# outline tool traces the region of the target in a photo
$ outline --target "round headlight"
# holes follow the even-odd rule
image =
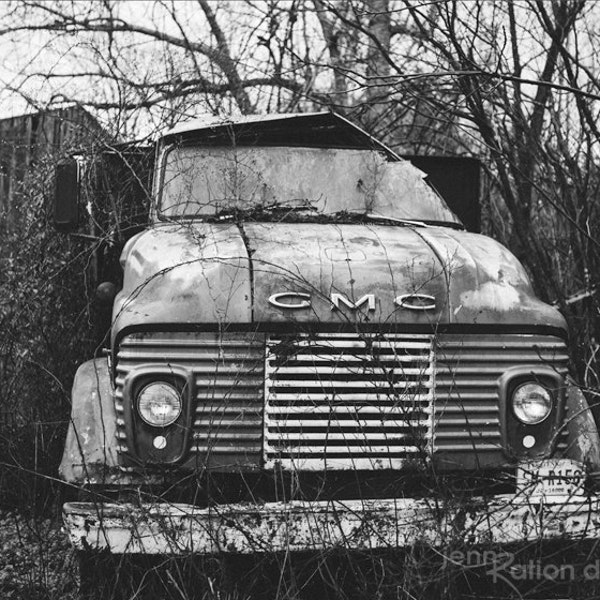
[[[522,422],[529,425],[538,424],[545,420],[549,415],[552,409],[552,397],[548,390],[542,386],[536,383],[526,383],[517,387],[513,393],[512,398],[513,410],[516,417]]]
[[[147,424],[157,427],[165,427],[175,422],[180,415],[182,410],[181,396],[175,387],[167,383],[159,382],[146,385],[137,396],[137,401],[138,411],[141,417]]]

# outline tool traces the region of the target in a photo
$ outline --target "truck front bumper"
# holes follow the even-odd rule
[[[401,499],[271,503],[260,505],[234,504],[205,508],[184,504],[124,504],[68,503],[64,505],[64,521],[73,546],[80,550],[105,550],[121,554],[189,554],[292,552],[343,548],[357,550],[401,548],[421,542],[436,546],[460,540],[470,544],[506,544],[547,539],[583,540],[600,538],[600,497],[558,497],[530,502],[516,495],[471,499],[469,503],[451,506],[428,499]]]

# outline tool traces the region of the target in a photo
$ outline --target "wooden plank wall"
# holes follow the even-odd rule
[[[0,236],[14,229],[18,215],[19,202],[27,201],[26,191],[23,186],[38,161],[49,154],[57,156],[79,146],[87,146],[104,133],[97,121],[86,111],[78,106],[31,114],[0,120]],[[2,254],[2,241],[0,237],[0,254]]]

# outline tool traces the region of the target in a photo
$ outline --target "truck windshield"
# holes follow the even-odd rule
[[[378,152],[367,150],[289,147],[212,147],[174,146],[167,151],[164,159],[158,210],[162,218],[205,218],[240,211],[264,210],[270,207],[288,207],[294,210],[306,209],[324,214],[361,213],[393,218],[430,222],[460,223],[441,198],[423,179],[424,174],[407,161],[389,162]]]

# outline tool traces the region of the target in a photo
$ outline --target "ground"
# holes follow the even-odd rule
[[[76,559],[61,528],[62,524],[60,515],[50,516],[30,516],[14,511],[0,511],[0,599],[5,600],[76,600],[77,576]]]

